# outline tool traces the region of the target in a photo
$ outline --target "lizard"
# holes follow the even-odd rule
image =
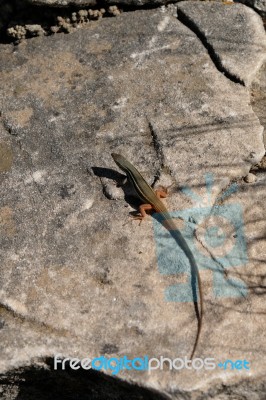
[[[147,215],[145,211],[154,210],[161,214],[164,227],[170,231],[170,233],[181,248],[189,260],[192,272],[191,274],[192,280],[197,278],[199,297],[200,311],[198,305],[198,301],[194,300],[194,304],[198,322],[197,333],[193,348],[191,354],[190,359],[192,359],[196,350],[200,335],[202,326],[203,308],[203,291],[198,267],[193,254],[188,245],[163,202],[160,199],[160,197],[166,197],[166,193],[161,191],[154,191],[137,169],[123,156],[115,153],[111,153],[112,158],[120,169],[126,173],[127,177],[134,188],[138,196],[144,203],[139,208],[140,216],[136,218],[143,219]]]

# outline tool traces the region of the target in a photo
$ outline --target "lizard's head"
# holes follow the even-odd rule
[[[115,153],[111,153],[111,155],[113,159],[120,169],[121,169],[126,172],[127,172],[128,168],[127,169],[128,162],[122,155]]]

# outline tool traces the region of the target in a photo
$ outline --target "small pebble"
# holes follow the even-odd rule
[[[108,199],[115,200],[119,199],[123,199],[124,197],[124,193],[122,189],[120,188],[119,188],[113,184],[109,183],[111,184],[108,184],[104,185],[104,193]]]
[[[80,17],[87,17],[88,13],[88,11],[86,10],[79,10],[78,13]]]
[[[253,174],[253,173],[249,173],[247,174],[249,175],[245,176],[244,181],[247,183],[255,183],[257,179],[256,175]]]
[[[50,29],[52,33],[57,33],[58,32],[60,28],[57,26],[51,26]]]
[[[121,12],[118,8],[118,7],[114,5],[115,6],[109,6],[108,10],[109,14],[111,14],[115,16],[118,16]]]

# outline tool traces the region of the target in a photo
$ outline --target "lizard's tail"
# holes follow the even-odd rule
[[[191,268],[191,277],[192,283],[193,297],[197,299],[194,302],[195,310],[198,322],[197,334],[196,338],[190,358],[192,359],[196,350],[200,335],[202,326],[203,308],[203,297],[201,280],[199,272],[195,258],[186,241],[179,230],[176,226],[173,220],[170,215],[167,211],[163,211],[162,213],[164,221],[164,225],[170,232],[172,236],[176,241],[178,245],[179,245],[186,255],[189,261]],[[199,302],[197,295],[197,288],[198,286]],[[200,309],[198,308],[200,303]]]
[[[202,326],[203,310],[203,296],[202,289],[201,278],[197,266],[195,269],[195,265],[193,265],[193,268],[196,273],[198,285],[199,293],[199,302],[197,301],[194,302],[198,322],[197,333],[192,352],[191,353],[190,359],[192,360],[197,347],[201,331]],[[200,302],[200,311],[198,305]],[[194,260],[193,264],[195,264],[196,264]]]

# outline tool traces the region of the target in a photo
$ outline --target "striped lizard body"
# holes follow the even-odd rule
[[[144,218],[146,215],[146,210],[153,209],[157,212],[160,213],[163,219],[163,224],[165,228],[169,230],[172,236],[184,252],[189,260],[191,268],[192,276],[197,278],[200,304],[200,310],[199,310],[197,301],[194,302],[196,312],[198,320],[198,326],[196,338],[194,344],[190,358],[192,359],[196,350],[200,335],[202,325],[203,309],[203,298],[201,280],[198,268],[194,257],[186,241],[177,227],[173,219],[170,215],[167,209],[155,192],[136,168],[126,159],[121,155],[113,153],[111,154],[113,158],[120,169],[124,171],[139,197],[145,204],[141,205],[139,209],[141,214],[140,218]]]

